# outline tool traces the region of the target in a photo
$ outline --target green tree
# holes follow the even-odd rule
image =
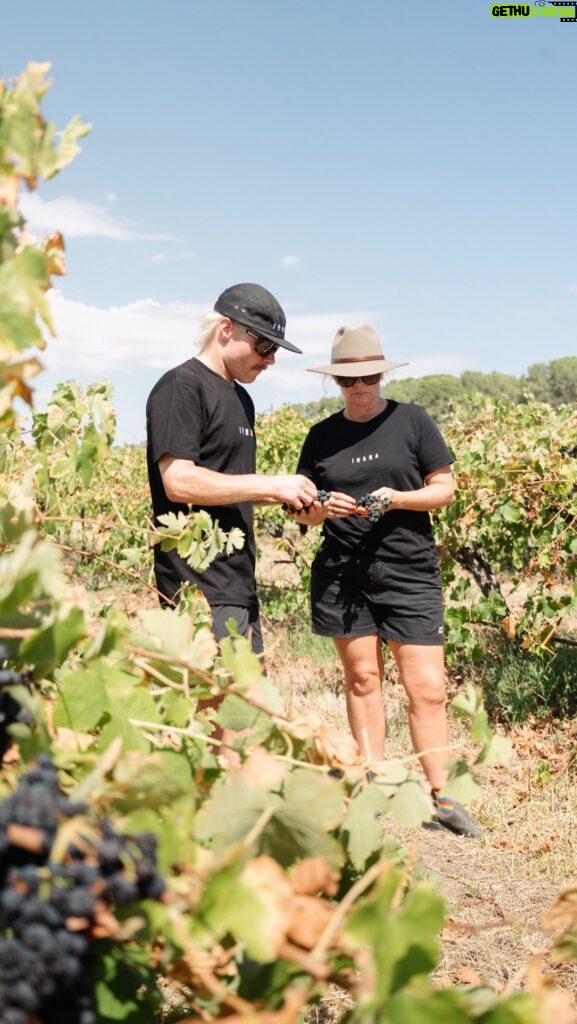
[[[325,396],[317,401],[313,401],[306,403],[298,403],[291,406],[295,411],[309,421],[327,417],[343,408],[344,404],[339,394],[334,396]]]
[[[487,373],[483,373],[476,371],[466,371],[461,374],[460,380],[463,392],[482,394],[497,398],[504,397],[519,401],[522,396],[522,391],[519,380],[513,376],[494,371]]]
[[[545,363],[536,363],[529,366],[527,372],[521,378],[521,383],[524,392],[535,398],[537,401],[544,402],[551,404],[552,397],[549,365]]]
[[[577,402],[577,357],[569,356],[554,360],[549,363],[549,369],[551,400],[553,405],[570,404]]]
[[[430,375],[420,378],[411,378],[398,382],[394,381],[385,386],[385,392],[390,398],[420,405],[438,422],[445,422],[452,404],[459,400],[463,392],[459,379],[451,375]]]
[[[530,393],[539,401],[546,402],[555,407],[565,404],[571,404],[577,402],[577,357],[567,356],[545,363],[532,364],[521,378],[521,385],[525,393]]]

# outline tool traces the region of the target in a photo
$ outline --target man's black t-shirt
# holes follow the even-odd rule
[[[153,388],[147,403],[147,463],[155,523],[160,515],[171,511],[188,513],[188,505],[171,502],[166,495],[157,461],[165,454],[192,461],[201,467],[228,474],[253,474],[256,468],[256,447],[254,431],[254,405],[247,391],[235,382],[231,384],[194,357],[166,373]],[[184,581],[195,583],[211,604],[227,604],[251,607],[257,602],[254,574],[255,550],[252,501],[223,506],[206,506],[208,512],[226,533],[234,527],[240,528],[246,537],[243,549],[228,556],[221,555],[202,573],[195,573],[175,551],[161,552],[159,544],[154,547],[155,571],[158,589],[171,599]],[[191,507],[193,511],[204,507],[200,504]]]
[[[357,499],[385,485],[402,492],[422,488],[426,475],[454,461],[437,426],[422,407],[388,400],[386,410],[367,422],[350,421],[340,412],[313,426],[304,442],[297,471],[311,479],[319,489],[344,492]],[[401,562],[429,562],[435,560],[435,550],[429,514],[424,512],[394,509],[385,513],[375,525],[357,515],[325,521],[323,529],[325,541],[332,552]]]

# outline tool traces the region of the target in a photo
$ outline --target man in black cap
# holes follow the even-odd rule
[[[163,604],[176,604],[182,584],[196,583],[211,606],[214,636],[218,640],[227,635],[226,620],[232,618],[237,622],[239,634],[249,636],[257,654],[263,651],[255,577],[255,544],[253,526],[253,504],[287,503],[299,510],[312,504],[318,494],[312,482],[302,475],[257,475],[253,401],[242,384],[251,383],[274,362],[278,347],[300,354],[301,350],[284,338],[286,318],[276,298],[259,284],[243,283],[227,288],[216,301],[214,311],[204,322],[199,354],[164,374],[152,390],[147,403],[147,460],[155,523],[163,513],[205,509],[225,532],[238,526],[245,536],[244,547],[229,556],[221,555],[201,574],[191,569],[175,550],[163,552],[157,544],[154,550],[156,584]]]

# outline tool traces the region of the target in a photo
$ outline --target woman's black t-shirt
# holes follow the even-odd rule
[[[147,403],[147,461],[155,524],[162,513],[183,511],[187,515],[189,506],[169,501],[163,485],[157,461],[165,454],[195,462],[198,466],[228,474],[253,474],[256,468],[256,445],[254,431],[254,405],[247,391],[235,382],[231,384],[194,357],[166,373],[153,388]],[[222,506],[206,506],[206,510],[226,533],[234,527],[241,529],[246,537],[244,547],[229,556],[221,555],[202,573],[195,573],[175,550],[162,552],[159,544],[154,547],[155,572],[158,589],[171,599],[184,581],[195,583],[211,604],[228,604],[250,607],[256,603],[255,569],[255,549],[252,501]],[[193,512],[204,507],[200,504],[192,507]]]
[[[454,460],[437,426],[422,407],[388,400],[385,410],[368,422],[349,421],[341,411],[313,426],[304,442],[297,471],[312,480],[319,489],[344,492],[357,499],[385,485],[402,492],[421,488],[427,475]],[[357,515],[325,521],[323,529],[325,541],[331,551],[401,562],[429,562],[435,560],[435,548],[429,514],[424,512],[394,509],[385,513],[375,525]]]

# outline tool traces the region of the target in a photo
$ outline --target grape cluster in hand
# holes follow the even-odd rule
[[[379,521],[381,517],[392,504],[391,500],[388,496],[378,497],[369,493],[361,497],[357,502],[357,507],[366,510],[367,514],[364,518],[367,518],[371,523],[375,523]]]
[[[56,769],[47,755],[41,755],[35,765],[20,777],[17,789],[0,804],[0,1022],[9,1024],[96,1024],[97,1018],[86,976],[90,966],[90,950],[99,916],[112,909],[145,898],[160,899],[166,886],[156,869],[156,837],[149,832],[136,836],[118,835],[109,821],[91,816],[87,805],[75,803],[60,791]],[[60,824],[78,817],[78,828],[59,861],[52,861],[50,855]]]
[[[316,500],[321,504],[325,504],[331,499],[332,492],[327,491],[322,489],[317,491]],[[295,507],[287,504],[282,505],[283,510],[289,513],[289,514],[293,514],[297,511]]]

